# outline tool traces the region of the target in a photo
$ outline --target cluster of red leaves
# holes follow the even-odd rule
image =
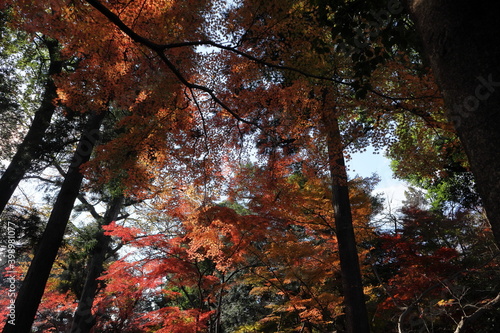
[[[262,220],[255,217],[240,217],[231,209],[220,207],[214,207],[200,211],[184,223],[183,234],[175,237],[163,234],[145,235],[139,229],[122,227],[114,223],[106,227],[107,234],[117,237],[140,252],[145,251],[148,255],[136,261],[133,253],[113,263],[102,278],[108,283],[98,307],[109,316],[117,318],[114,322],[103,321],[103,325],[120,325],[125,330],[135,327],[160,329],[157,332],[201,332],[213,313],[209,306],[210,300],[215,299],[218,292],[227,287],[223,278],[224,274],[245,264],[245,256],[251,243],[261,236],[252,230],[259,230]],[[166,304],[180,296],[181,292],[172,290],[172,288],[179,290],[192,289],[197,290],[202,295],[196,307],[185,309],[178,306],[163,306],[159,308],[141,312],[140,303],[158,297],[166,300]],[[213,268],[207,270],[203,265],[208,261],[213,263]]]
[[[216,300],[235,283],[248,283],[254,286],[252,295],[274,294],[283,297],[283,301],[268,305],[273,312],[261,322],[271,322],[280,317],[280,313],[293,313],[300,323],[308,322],[319,327],[327,327],[333,323],[334,318],[342,314],[342,298],[338,293],[339,286],[333,281],[339,281],[337,244],[332,232],[332,211],[325,185],[318,179],[305,180],[301,177],[258,175],[265,170],[256,168],[243,169],[238,187],[247,187],[245,179],[252,182],[254,198],[248,203],[255,215],[239,215],[233,209],[217,206],[199,209],[192,215],[184,215],[182,221],[182,233],[176,236],[161,234],[147,235],[138,229],[122,227],[114,223],[106,228],[108,234],[119,238],[133,248],[138,250],[112,264],[104,277],[108,285],[105,292],[107,299],[127,304],[105,306],[109,308],[130,309],[130,314],[116,315],[123,318],[134,315],[137,326],[144,317],[166,330],[167,325],[156,321],[168,314],[167,319],[176,314],[187,316],[183,321],[202,325],[202,318],[208,320],[216,307]],[[186,289],[197,290],[201,298],[197,304],[188,309],[173,306],[167,301],[166,306],[141,314],[133,300],[161,297],[171,301],[181,296]],[[356,222],[360,226],[365,225],[370,211],[368,197],[361,190],[353,192]],[[242,281],[230,281],[229,276],[240,270],[244,273]],[[192,315],[193,311],[197,311],[197,320],[185,319]],[[139,253],[144,253],[143,257],[134,259]],[[251,177],[245,172],[253,172]]]
[[[59,332],[67,328],[67,322],[71,322],[74,310],[76,309],[75,297],[69,292],[60,292],[57,287],[59,280],[52,278],[47,284],[42,301],[38,309],[37,315],[33,327],[37,330],[45,332]],[[15,311],[12,312],[14,316],[10,317],[12,305],[12,301],[14,301],[17,294],[18,286],[22,279],[26,269],[23,265],[17,265],[13,270],[9,269],[4,272],[2,279],[5,284],[0,295],[0,328],[1,330],[9,319],[15,319]],[[13,282],[14,289],[10,288]],[[63,320],[65,317],[67,321]]]
[[[211,314],[211,311],[203,311],[196,309],[183,309],[173,306],[167,306],[156,309],[148,308],[148,302],[152,302],[155,298],[162,297],[166,299],[175,298],[177,293],[163,289],[165,274],[174,274],[171,269],[169,273],[166,262],[158,262],[154,260],[138,263],[121,260],[112,264],[102,279],[106,280],[107,286],[100,296],[94,311],[98,318],[97,329],[103,331],[111,328],[125,332],[145,331],[151,329],[157,332],[202,332]],[[173,271],[181,271],[183,267],[175,260],[168,262],[176,267]]]
[[[444,285],[434,288],[439,281],[444,281],[450,277],[453,272],[457,272],[460,268],[455,261],[459,255],[456,249],[441,247],[429,252],[423,252],[421,247],[418,243],[411,239],[404,238],[400,235],[381,235],[382,247],[386,254],[384,258],[385,263],[391,266],[393,270],[393,275],[388,282],[388,289],[392,296],[386,299],[380,306],[387,309],[392,308],[397,304],[410,304],[418,299],[430,288],[434,289],[426,296],[433,296],[438,297],[443,291]]]

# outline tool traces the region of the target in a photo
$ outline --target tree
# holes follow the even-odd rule
[[[137,113],[132,115],[128,120],[143,119],[151,124],[165,128],[168,124],[156,122],[151,118],[143,117],[151,109],[163,113],[163,119],[172,120],[176,117],[169,109],[177,110],[178,124],[190,124],[190,113],[180,111],[186,109],[184,105],[184,91],[177,86],[172,86],[172,78],[168,75],[159,75],[158,66],[150,66],[150,58],[139,50],[126,54],[132,40],[115,37],[123,35],[109,25],[103,24],[97,49],[92,49],[94,43],[86,41],[82,44],[79,35],[86,30],[96,32],[93,25],[96,21],[84,19],[80,27],[74,27],[72,19],[67,19],[71,13],[63,10],[61,4],[33,2],[29,1],[25,3],[7,4],[2,5],[17,6],[18,11],[13,9],[15,25],[30,32],[46,33],[57,38],[64,54],[79,59],[78,70],[57,77],[59,102],[76,114],[94,112],[99,113],[90,117],[89,124],[76,152],[50,217],[38,251],[18,296],[16,307],[19,313],[19,323],[15,328],[6,326],[5,331],[16,329],[28,331],[42,295],[47,276],[62,239],[65,227],[83,178],[80,168],[89,159],[104,112],[99,111],[112,105],[117,109],[133,110],[135,101],[139,107]],[[142,157],[154,159],[156,154],[148,155],[149,149],[137,151],[133,147],[137,142],[128,142],[125,148],[119,146],[120,152],[126,152],[124,162],[129,164],[117,169],[110,168],[111,177],[116,178],[127,185],[126,190],[138,195],[148,187],[149,180],[146,176],[141,178],[144,165],[135,162]],[[137,72],[148,72],[156,74],[151,76],[151,81],[141,80],[142,84],[136,91],[128,88],[137,84]],[[139,137],[148,138],[149,129],[142,121],[130,126],[139,130]],[[148,99],[148,94],[164,96],[166,88],[173,98],[159,101],[154,98]],[[132,61],[138,55],[146,62],[143,66],[135,64],[131,67]],[[177,126],[179,137],[190,131],[188,126]],[[113,43],[117,48],[102,48],[102,41]],[[175,13],[178,8],[163,8],[170,14]],[[192,29],[189,33],[197,29],[196,24],[186,25]],[[99,175],[97,181],[105,179],[108,174]],[[178,28],[175,22],[170,25],[173,30]],[[45,19],[52,20],[52,24],[45,24]],[[155,143],[167,144],[162,139]],[[117,78],[123,78],[128,84],[123,85],[123,81]],[[90,8],[83,6],[83,13]],[[118,71],[108,70],[117,66]],[[162,85],[156,78],[162,77]],[[194,8],[184,9],[180,11],[190,11]],[[167,21],[159,17],[162,24]],[[115,61],[121,57],[121,62]],[[199,17],[194,14],[193,19]],[[109,66],[104,65],[109,61]]]
[[[118,120],[118,135],[99,148],[94,159],[82,167],[95,191],[113,183],[119,193],[138,201],[147,200],[165,201],[164,210],[178,222],[177,234],[147,235],[113,226],[115,234],[145,250],[145,258],[132,264],[124,260],[115,263],[107,274],[108,289],[96,302],[98,329],[121,330],[159,329],[164,331],[203,330],[221,332],[225,298],[236,276],[258,261],[271,263],[259,271],[270,276],[265,283],[281,286],[271,315],[295,330],[329,330],[338,313],[324,304],[338,305],[331,273],[337,256],[331,250],[338,248],[346,298],[347,330],[369,331],[368,317],[366,313],[356,237],[368,245],[370,237],[355,229],[343,154],[365,146],[370,140],[379,146],[391,144],[397,158],[418,156],[408,148],[415,142],[423,156],[434,156],[442,146],[434,145],[432,131],[455,140],[441,112],[441,101],[415,45],[401,39],[413,37],[404,26],[410,22],[399,6],[392,15],[369,12],[384,1],[316,1],[314,6],[305,1],[283,1],[270,3],[253,1],[224,6],[217,2],[161,3],[147,0],[141,3],[91,0],[71,3],[22,0],[12,4],[15,26],[57,39],[64,57],[78,60],[78,69],[53,77],[58,88],[58,102],[76,114],[110,107],[126,114]],[[455,244],[430,249],[413,239],[395,245],[421,248],[424,259],[405,253],[392,260],[406,266],[405,256],[419,262],[386,279],[403,284],[407,278],[418,285],[418,271],[434,260],[436,277],[441,279],[440,269],[447,269],[444,262],[455,259]],[[262,182],[233,177],[235,171],[250,158],[242,158],[248,145],[258,149],[258,166],[251,171],[264,175]],[[494,102],[495,77],[483,76],[482,85],[469,96],[461,94],[466,108],[476,109],[474,99]],[[214,205],[216,198],[226,191],[240,191],[249,195],[242,200],[251,212],[239,215],[229,208]],[[227,25],[209,32],[219,17],[213,12],[223,10]],[[318,273],[313,263],[319,253],[329,257]],[[198,191],[200,199],[196,205],[184,205],[182,200]],[[432,175],[427,159],[422,159],[417,170]],[[300,192],[312,183],[321,184],[313,194]],[[276,263],[280,253],[291,259],[283,268]],[[436,243],[453,240],[454,234],[449,229]],[[70,213],[72,202],[62,211],[58,200],[53,212]],[[89,293],[95,295],[95,276],[89,278]],[[381,30],[368,32],[372,19],[376,20]],[[465,310],[464,323],[478,316]],[[267,232],[275,238],[269,244],[261,240]],[[331,227],[329,215],[336,214],[336,228]],[[408,140],[394,145],[391,135]],[[330,198],[335,210],[321,206]],[[454,152],[446,156],[452,160],[461,154]],[[322,188],[330,180],[332,192]],[[55,248],[41,248],[51,256]],[[205,45],[216,50],[196,49]],[[259,249],[269,257],[258,257]],[[493,297],[487,306],[497,304]],[[88,313],[92,305],[83,304]],[[27,279],[37,274],[30,270]],[[362,28],[358,34],[349,29]],[[94,265],[99,270],[103,260]],[[408,232],[420,233],[409,227]]]
[[[62,63],[58,41],[45,37],[43,41],[48,50],[50,60],[47,75],[44,91],[40,106],[35,114],[33,121],[27,134],[23,141],[19,146],[8,167],[5,171],[0,179],[0,212],[2,212],[15,190],[27,171],[32,167],[32,162],[42,155],[43,147],[43,141],[46,130],[48,129],[53,115],[56,109],[55,99],[57,98],[56,89],[57,89],[52,76],[61,73],[63,61]]]
[[[410,196],[398,221],[398,228],[393,232],[383,231],[377,239],[370,255],[375,273],[380,285],[374,329],[386,332],[393,331],[417,330],[426,327],[432,331],[461,332],[473,329],[478,332],[489,331],[498,324],[498,314],[490,309],[498,302],[498,288],[490,284],[498,269],[498,254],[494,249],[494,240],[492,234],[485,229],[488,222],[472,211],[449,218],[427,209],[421,205],[416,205],[419,200]],[[476,320],[484,315],[482,324]],[[397,321],[387,320],[392,317],[398,317]]]
[[[36,254],[32,261],[16,298],[15,308],[16,310],[16,317],[15,324],[7,323],[2,332],[30,332],[33,321],[39,304],[43,295],[44,291],[50,272],[63,238],[64,234],[75,200],[78,195],[83,178],[83,174],[80,171],[80,166],[90,159],[90,154],[97,139],[95,135],[99,133],[100,124],[106,113],[103,111],[90,116],[85,130],[76,149],[73,159],[74,162],[70,167],[67,172],[56,202],[53,207],[52,212],[40,241]]]
[[[452,2],[424,1],[385,1],[377,2],[361,0],[349,2],[326,1],[315,1],[322,9],[322,20],[332,28],[332,37],[339,42],[340,48],[357,60],[358,86],[362,87],[375,68],[396,52],[403,52],[424,71],[426,65],[430,65],[446,104],[448,124],[453,126],[462,144],[475,178],[478,192],[484,203],[496,239],[499,240],[498,199],[498,152],[493,143],[499,141],[497,128],[499,117],[496,111],[499,96],[497,91],[498,61],[494,55],[498,53],[498,23],[491,13],[490,4],[474,5],[462,2],[458,5]],[[384,47],[376,49],[381,41]],[[394,99],[398,104],[402,100]]]
[[[107,281],[107,286],[104,292],[105,297],[99,306],[103,306],[101,316],[106,315],[115,317],[114,322],[107,321],[97,322],[101,329],[111,326],[121,327],[122,331],[152,328],[167,332],[180,332],[185,331],[200,332],[209,327],[210,331],[220,332],[220,324],[216,318],[220,315],[220,301],[223,290],[230,279],[226,274],[242,260],[240,251],[244,251],[248,232],[236,228],[233,223],[241,227],[245,225],[233,218],[237,217],[229,208],[214,208],[203,210],[184,221],[184,228],[180,229],[178,235],[173,235],[160,233],[145,235],[140,229],[122,227],[114,223],[105,228],[113,235],[119,237],[130,246],[135,247],[137,252],[146,254],[138,260],[130,261],[123,259],[112,264],[104,277]],[[246,228],[252,227],[247,223]]]
[[[341,285],[337,282],[339,273],[338,264],[337,243],[332,234],[333,216],[326,183],[315,178],[307,178],[299,173],[271,180],[266,168],[243,168],[239,185],[243,188],[255,187],[252,198],[245,209],[235,203],[191,210],[183,203],[183,214],[169,217],[165,214],[159,218],[155,227],[165,231],[155,233],[113,224],[106,228],[111,234],[122,239],[132,250],[133,258],[124,258],[112,264],[105,276],[107,283],[104,301],[97,307],[102,311],[98,320],[99,329],[113,326],[125,330],[140,330],[147,326],[165,330],[179,330],[189,323],[193,326],[192,315],[205,312],[209,332],[225,332],[236,319],[224,311],[236,311],[229,300],[237,288],[245,299],[256,303],[243,305],[255,309],[260,315],[247,313],[248,318],[254,316],[258,323],[250,321],[245,324],[256,327],[294,331],[306,327],[321,331],[344,326],[339,319],[341,315]],[[354,182],[357,191],[353,192],[354,217],[365,242],[370,234],[366,225],[371,209],[371,200],[359,182]],[[235,198],[248,194],[235,189]],[[167,226],[179,219],[180,226]],[[227,206],[238,208],[240,215]],[[165,204],[159,201],[158,209]],[[122,287],[129,284],[130,290]],[[111,318],[120,318],[112,323]],[[147,304],[155,304],[151,309]]]
[[[252,254],[255,258],[256,265],[250,273],[245,274],[248,283],[257,284],[253,293],[267,300],[274,311],[261,320],[262,329],[273,323],[275,327],[299,330],[299,326],[311,326],[320,331],[330,331],[334,328],[345,329],[344,319],[339,312],[341,304],[339,297],[345,293],[340,283],[339,246],[331,200],[330,177],[326,175],[320,176],[319,172],[304,161],[291,166],[281,165],[283,169],[253,166],[242,170],[242,174],[237,179],[231,192],[235,199],[247,202],[248,209],[268,219],[272,227],[268,229],[266,237],[260,243]],[[353,204],[351,208],[357,239],[361,242],[369,242],[371,228],[366,224],[372,211],[371,200],[361,194],[360,184],[354,181],[349,183],[351,189],[350,193]],[[358,251],[363,259],[365,251]],[[275,300],[270,295],[277,295]]]
[[[453,213],[463,207],[467,209],[481,209],[481,203],[475,187],[474,177],[470,171],[467,159],[459,140],[454,132],[426,126],[417,119],[408,115],[400,118],[401,123],[396,133],[398,140],[390,146],[386,156],[392,159],[392,167],[397,177],[408,181],[413,185],[425,189],[434,209],[444,212]]]
[[[366,308],[359,259],[358,259],[350,201],[349,196],[349,189],[347,183],[347,174],[344,155],[343,141],[341,135],[337,110],[324,110],[324,124],[327,138],[328,154],[328,160],[330,168],[330,176],[332,179],[332,202],[335,219],[335,231],[338,241],[341,272],[346,308],[346,320],[347,332],[369,332],[368,314]],[[325,109],[330,105],[325,101]],[[330,97],[325,93],[324,98],[326,99]]]
[[[92,316],[92,308],[95,297],[97,293],[99,279],[104,269],[104,263],[106,258],[110,251],[109,246],[110,246],[111,238],[105,235],[103,230],[99,230],[95,236],[95,244],[91,252],[89,263],[87,269],[87,274],[83,288],[76,311],[74,315],[71,331],[84,333],[89,332],[92,327],[95,323],[95,320]],[[99,227],[108,225],[117,219],[119,213],[124,201],[124,197],[120,195],[111,201]]]
[[[496,6],[486,3],[475,5],[466,2],[408,1],[408,8],[417,26],[425,51],[444,96],[448,111],[448,119],[452,122],[466,153],[477,184],[477,190],[481,197],[498,244],[500,244],[500,209],[498,202],[500,195],[499,171],[500,153],[496,144],[500,139],[500,134],[497,129],[500,123],[498,83],[499,71],[497,55],[499,51],[498,34],[500,30],[499,22],[491,12]]]

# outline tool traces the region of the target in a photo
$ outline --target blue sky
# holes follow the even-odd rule
[[[390,205],[391,210],[393,211],[401,206],[401,201],[405,199],[404,193],[407,187],[405,182],[398,180],[393,177],[393,173],[390,167],[390,160],[383,156],[383,152],[375,153],[372,147],[368,147],[366,152],[351,154],[351,160],[347,162],[348,166],[348,172],[350,177],[354,177],[358,175],[362,177],[368,177],[375,173],[381,178],[381,180],[375,189],[374,193],[382,193],[382,196],[385,200],[385,206]]]

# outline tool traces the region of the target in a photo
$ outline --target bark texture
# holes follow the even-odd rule
[[[352,217],[344,155],[343,154],[343,145],[337,117],[333,112],[330,114],[325,114],[324,119],[327,133],[329,161],[332,180],[332,199],[335,221],[335,230],[338,244],[340,264],[346,319],[346,332],[351,333],[368,333],[370,329],[364,294],[360,267]]]
[[[429,60],[445,99],[449,119],[453,123],[467,155],[471,169],[475,177],[478,192],[482,199],[497,245],[500,245],[500,20],[498,16],[500,3],[493,1],[445,0],[409,0],[407,4],[422,40],[425,52]]]
[[[3,330],[4,333],[31,333],[31,328],[51,270],[64,236],[65,230],[76,199],[79,193],[81,184],[83,180],[83,175],[78,168],[90,159],[90,153],[95,143],[98,130],[105,114],[105,113],[90,115],[85,129],[73,157],[73,161],[66,175],[48,221],[37,250],[18,293],[15,304],[15,326],[7,322]]]

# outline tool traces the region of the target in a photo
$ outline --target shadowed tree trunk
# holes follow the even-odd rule
[[[445,100],[449,119],[454,125],[468,158],[472,172],[475,178],[478,192],[482,199],[497,245],[500,245],[500,21],[498,17],[500,3],[495,1],[437,0],[407,0],[408,8],[414,20],[423,43],[425,53],[429,60]]]
[[[7,322],[3,330],[4,333],[31,333],[31,328],[51,270],[64,236],[65,230],[76,199],[79,193],[81,184],[83,180],[83,175],[80,171],[80,166],[89,160],[93,148],[99,134],[99,127],[105,115],[105,111],[98,114],[90,114],[84,131],[74,154],[72,162],[67,172],[41,239],[38,248],[19,291],[15,303],[15,321],[13,325]]]
[[[45,44],[49,50],[50,61],[44,93],[42,99],[41,104],[36,112],[32,123],[28,132],[23,141],[19,146],[9,165],[0,179],[0,213],[3,211],[19,183],[32,165],[32,162],[39,157],[42,150],[42,141],[46,131],[49,126],[56,107],[53,101],[57,96],[56,87],[51,77],[53,75],[60,73],[62,69],[62,62],[60,58],[59,47],[58,42],[49,38],[45,38]]]
[[[332,199],[335,221],[335,230],[338,244],[340,264],[346,319],[346,331],[350,333],[368,333],[370,329],[363,288],[353,224],[347,179],[348,180],[343,152],[343,145],[337,115],[334,111],[330,112],[325,110],[323,118],[327,136],[328,150],[328,156],[332,181]],[[326,93],[323,98],[327,98]]]
[[[111,237],[105,235],[102,229],[96,234],[96,244],[91,253],[87,274],[82,294],[79,301],[77,309],[74,316],[71,331],[73,333],[88,333],[95,324],[95,319],[91,311],[93,303],[95,298],[98,285],[98,279],[101,275],[103,271],[103,266],[109,251]],[[109,204],[106,213],[102,220],[101,226],[108,225],[116,219],[124,202],[124,197],[121,195],[112,200]]]

